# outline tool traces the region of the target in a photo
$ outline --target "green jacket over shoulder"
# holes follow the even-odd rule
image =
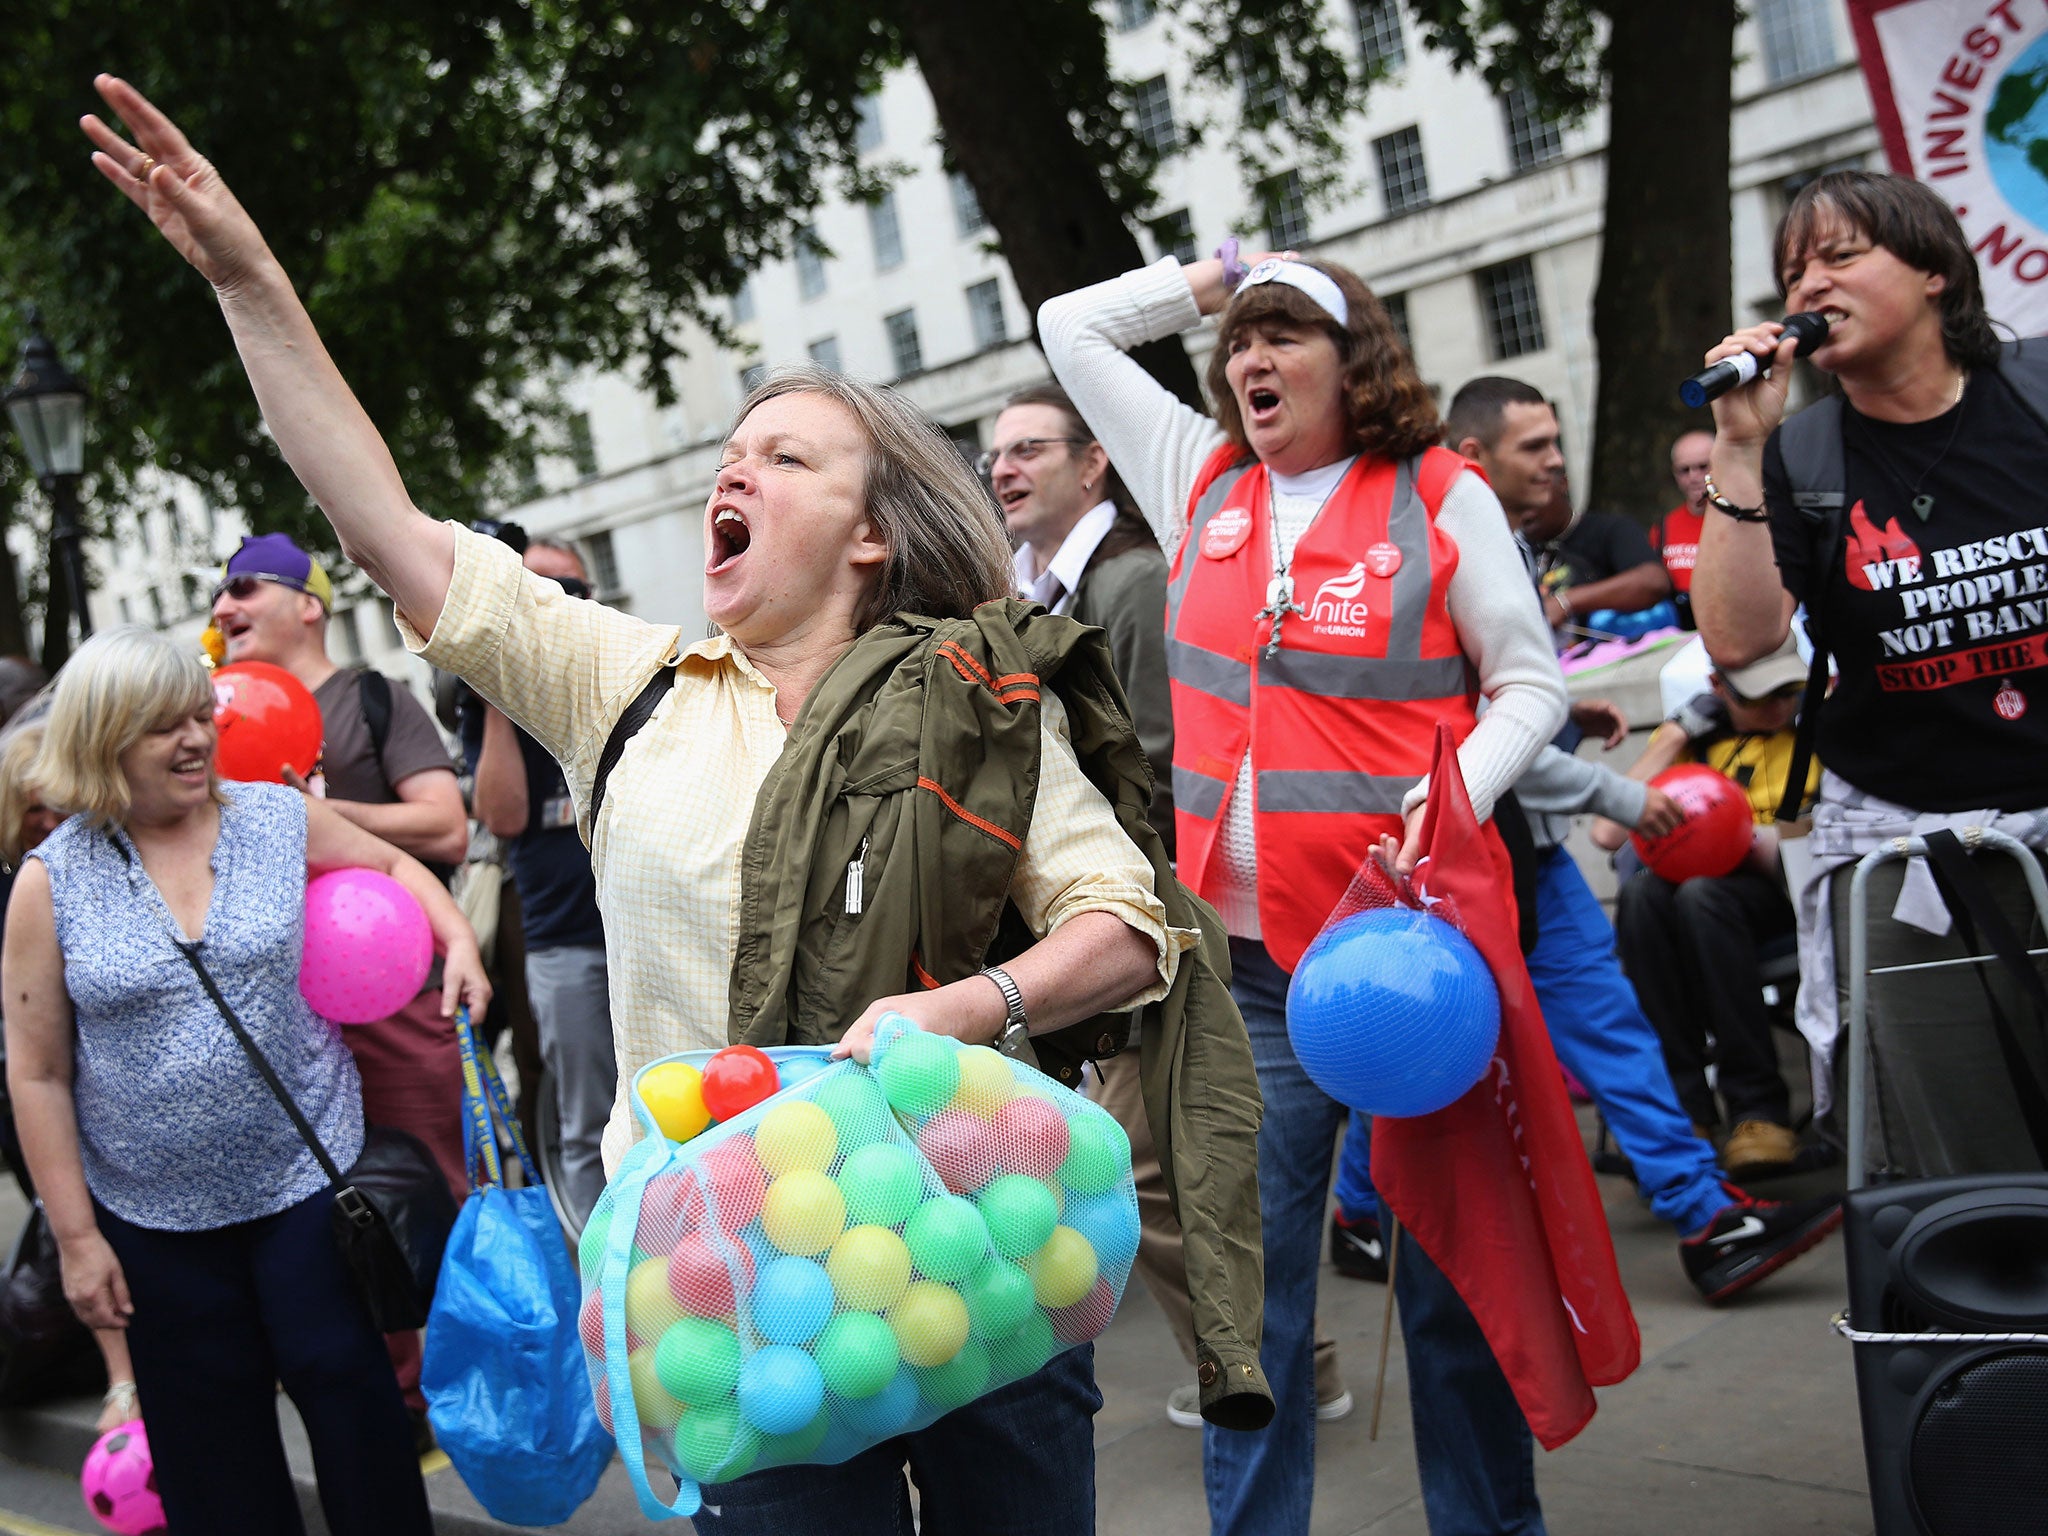
[[[807,698],[784,752],[758,793],[742,855],[742,890],[731,992],[730,1039],[760,1046],[834,1041],[874,998],[965,978],[1035,942],[1007,897],[1023,834],[1031,820],[1039,773],[1040,705],[1027,677],[1058,692],[1079,763],[1150,863],[1170,926],[1200,930],[1201,942],[1183,956],[1169,995],[1138,1013],[1144,1102],[1183,1229],[1205,1417],[1228,1428],[1263,1427],[1274,1407],[1258,1360],[1264,1290],[1255,1139],[1262,1109],[1245,1029],[1228,991],[1228,942],[1215,913],[1178,883],[1148,813],[1154,791],[1102,633],[1014,598],[982,605],[969,620],[933,620],[902,614],[862,635]],[[1071,1087],[1085,1058],[1113,1055],[1127,1043],[1132,1015],[1108,1015],[1032,1040],[1041,1067]],[[862,863],[863,900],[847,902],[848,867]]]
[[[1165,610],[1169,565],[1155,543],[1098,556],[1090,561],[1077,586],[1068,613],[1075,621],[1104,629],[1118,676],[1123,681],[1132,724],[1153,776],[1154,788],[1148,815],[1164,841],[1169,858],[1175,853],[1171,782],[1173,723],[1166,661]]]

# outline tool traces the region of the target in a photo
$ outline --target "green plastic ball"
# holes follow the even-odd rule
[[[1050,1360],[1059,1347],[1048,1316],[1041,1310],[1035,1308],[1020,1328],[1008,1337],[991,1342],[987,1347],[994,1379],[1000,1382],[1016,1381],[1035,1373]]]
[[[1046,1183],[1027,1175],[1009,1174],[995,1179],[978,1196],[979,1208],[996,1251],[1007,1258],[1022,1258],[1036,1251],[1050,1236],[1058,1220],[1058,1203]]]
[[[988,1250],[990,1232],[974,1202],[958,1196],[944,1195],[927,1200],[910,1218],[903,1233],[916,1269],[927,1279],[949,1283],[963,1279],[979,1265]]]
[[[992,1365],[989,1349],[971,1338],[950,1359],[939,1365],[914,1370],[922,1396],[942,1413],[962,1406],[980,1396],[987,1388],[991,1379]]]
[[[1000,1258],[991,1258],[980,1265],[962,1286],[975,1334],[986,1340],[1004,1339],[1015,1333],[1032,1313],[1035,1307],[1032,1279],[1016,1264]]]
[[[867,1144],[887,1134],[890,1118],[883,1094],[867,1074],[853,1070],[820,1083],[812,1100],[830,1116],[836,1128],[841,1151]]]
[[[655,1369],[661,1383],[671,1396],[694,1409],[719,1402],[734,1395],[739,1380],[741,1357],[739,1342],[733,1329],[710,1319],[687,1317],[667,1328],[655,1345]]]
[[[845,1198],[848,1225],[896,1226],[907,1220],[924,1194],[922,1169],[916,1156],[904,1145],[878,1141],[855,1151],[846,1158],[837,1178]]]
[[[884,1388],[898,1369],[899,1353],[895,1334],[880,1316],[863,1312],[847,1312],[832,1318],[812,1349],[828,1389],[845,1398],[869,1397]]]
[[[927,1116],[948,1104],[959,1086],[960,1074],[954,1046],[947,1038],[913,1031],[903,1034],[884,1051],[879,1069],[881,1086],[890,1106],[903,1114]]]
[[[807,1461],[823,1441],[831,1425],[830,1409],[823,1407],[806,1427],[788,1434],[762,1437],[757,1458],[757,1464],[800,1463]]]
[[[1120,1125],[1104,1113],[1078,1114],[1069,1123],[1069,1151],[1058,1171],[1058,1176],[1068,1189],[1081,1194],[1100,1194],[1116,1186],[1131,1170],[1132,1156],[1128,1137]]]
[[[687,1474],[701,1483],[716,1483],[734,1480],[752,1470],[760,1449],[760,1435],[742,1419],[734,1403],[725,1402],[687,1410],[677,1425],[674,1443],[678,1462]]]
[[[578,1245],[579,1268],[583,1277],[592,1284],[597,1280],[614,1213],[611,1206],[592,1214],[582,1233]]]

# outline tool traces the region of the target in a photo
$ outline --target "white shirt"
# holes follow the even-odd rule
[[[1093,554],[1114,523],[1117,511],[1113,502],[1104,500],[1082,515],[1054,553],[1041,574],[1033,575],[1037,557],[1029,542],[1018,548],[1013,561],[1015,586],[1021,595],[1042,604],[1052,613],[1063,615],[1070,611],[1079,582]]]

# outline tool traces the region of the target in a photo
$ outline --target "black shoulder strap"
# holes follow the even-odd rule
[[[589,819],[594,832],[601,809],[609,776],[617,765],[627,745],[646,723],[674,683],[675,668],[664,663],[622,713],[609,735],[599,758],[592,785]]]
[[[387,742],[392,721],[393,703],[390,679],[379,671],[366,667],[358,671],[359,703],[367,726],[374,753],[380,758]]]
[[[1831,571],[1843,552],[1846,529],[1846,477],[1840,397],[1831,396],[1813,403],[1783,424],[1777,434],[1795,507],[1807,527],[1809,549],[1821,557],[1810,565],[1805,602],[1812,655],[1795,732],[1795,743],[1777,819],[1790,822],[1801,816],[1828,679],[1830,655],[1820,599]]]

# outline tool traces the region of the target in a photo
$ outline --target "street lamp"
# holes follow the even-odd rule
[[[32,310],[29,319],[30,333],[21,350],[21,369],[0,397],[20,437],[32,471],[53,504],[52,549],[55,562],[62,570],[81,639],[92,636],[77,512],[77,482],[83,470],[86,392],[81,382],[65,368]]]

